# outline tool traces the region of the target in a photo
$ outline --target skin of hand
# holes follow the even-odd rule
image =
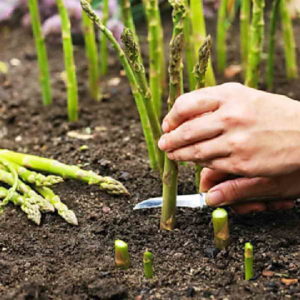
[[[204,168],[201,173],[200,188],[201,192],[207,192],[207,196],[206,201],[209,206],[218,206],[229,205],[236,212],[242,214],[253,212],[268,210],[291,209],[294,205],[294,201],[300,194],[300,187],[299,183],[300,177],[300,171],[295,172],[287,175],[283,175],[275,177],[256,177],[250,178],[242,177],[234,178],[227,173],[214,170],[208,168]],[[252,198],[258,199],[261,198],[269,198],[273,201],[254,201],[248,202],[246,201]]]
[[[300,169],[300,103],[287,97],[256,90],[237,83],[228,83],[217,86],[205,88],[183,95],[177,99],[173,107],[164,119],[162,127],[164,133],[159,142],[160,149],[167,152],[169,159],[179,161],[194,161],[212,169],[227,173],[236,174],[247,177],[266,176],[275,176],[292,173]]]

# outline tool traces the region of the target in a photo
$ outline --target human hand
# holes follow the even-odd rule
[[[275,177],[264,177],[248,178],[242,177],[234,178],[229,174],[206,168],[204,168],[201,173],[200,191],[209,193],[207,193],[206,201],[209,206],[218,206],[229,205],[237,213],[243,214],[256,211],[288,209],[294,207],[294,201],[300,194],[300,187],[299,183],[300,177],[300,171],[286,175]],[[259,201],[260,198],[269,199],[271,201]],[[251,202],[249,200],[254,198],[259,199]]]
[[[161,138],[159,142],[160,149],[167,152],[169,159],[181,161],[194,161],[213,169],[227,173],[231,173],[249,177],[260,176],[271,176],[291,173],[300,169],[300,103],[284,96],[264,92],[249,88],[237,83],[227,83],[222,85],[202,89],[183,95],[177,99],[174,106],[164,119],[162,127],[165,134]]]

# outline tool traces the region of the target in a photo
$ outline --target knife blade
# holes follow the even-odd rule
[[[205,198],[206,194],[207,193],[199,193],[201,194],[180,195],[177,196],[176,206],[178,207],[199,208],[206,206]],[[134,206],[134,210],[150,208],[153,208],[162,207],[163,199],[162,197],[158,197],[154,198],[151,198],[143,201]]]

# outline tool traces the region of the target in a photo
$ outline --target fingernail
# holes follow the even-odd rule
[[[163,136],[162,136],[159,141],[158,143],[158,147],[162,150],[164,150],[166,146],[166,138]]]
[[[169,132],[170,127],[168,122],[164,120],[162,126],[163,133],[164,132]]]
[[[206,202],[208,206],[221,206],[223,204],[224,200],[223,194],[218,190],[214,190],[216,191],[209,191],[206,196]]]

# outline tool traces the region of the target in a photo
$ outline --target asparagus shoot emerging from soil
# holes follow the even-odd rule
[[[78,121],[78,87],[77,82],[76,69],[74,61],[73,47],[71,33],[69,16],[63,0],[56,0],[56,2],[61,20],[62,38],[64,54],[64,58],[66,73],[66,78],[68,109],[68,115],[69,121]]]
[[[212,219],[214,232],[214,237],[215,247],[221,250],[227,247],[229,243],[229,232],[228,215],[226,210],[222,208],[218,208],[213,211],[212,215]]]
[[[111,31],[106,28],[103,24],[100,19],[92,9],[89,3],[85,0],[80,1],[82,7],[87,14],[94,23],[102,32],[111,43],[114,49],[117,53],[120,61],[123,66],[131,87],[132,93],[133,94],[140,117],[145,138],[149,155],[151,166],[153,168],[157,167],[157,162],[155,159],[155,146],[153,137],[147,112],[145,105],[143,96],[140,92],[138,83],[130,64],[123,50],[120,45],[114,37]]]
[[[154,272],[153,271],[153,254],[151,252],[147,251],[145,251],[143,256],[144,274],[145,278],[149,279],[154,277],[153,276]]]
[[[263,48],[264,28],[264,14],[265,0],[253,0],[253,9],[251,26],[250,33],[250,38],[248,58],[247,64],[246,79],[245,84],[250,87],[257,88],[258,85],[261,56]]]
[[[240,19],[240,48],[242,64],[244,72],[245,73],[247,65],[248,56],[249,40],[250,17],[251,7],[251,0],[243,0],[242,2],[241,0]]]
[[[84,11],[82,17],[82,22],[84,35],[85,45],[86,54],[88,62],[89,85],[89,91],[90,95],[93,99],[97,101],[101,99],[101,93],[99,81],[99,64],[98,51],[96,42],[94,25]]]
[[[115,243],[115,265],[120,268],[127,269],[129,268],[130,264],[130,259],[128,249],[128,244],[125,242],[121,240],[116,240]]]
[[[245,280],[249,280],[253,278],[254,277],[253,260],[254,260],[253,253],[253,245],[249,242],[248,241],[245,245],[244,260],[244,266],[245,276]]]
[[[46,106],[52,104],[52,97],[51,84],[49,68],[47,52],[44,38],[42,33],[40,15],[39,13],[38,2],[37,0],[29,0],[28,3],[33,33],[35,41],[38,62],[39,68],[39,75],[42,93],[43,104]]]
[[[268,54],[267,58],[266,77],[266,81],[268,90],[272,90],[273,88],[274,72],[274,60],[275,52],[276,34],[276,30],[278,22],[279,14],[279,5],[281,0],[274,0],[272,4],[271,16],[270,18],[269,33]]]
[[[200,48],[198,54],[198,61],[195,67],[193,72],[196,80],[196,89],[200,89],[205,87],[205,77],[211,52],[211,38],[212,37],[208,36],[201,47]],[[200,175],[202,168],[199,164],[197,164],[195,170],[195,181],[196,191],[198,194],[199,190],[200,180]]]
[[[221,0],[218,12],[217,29],[217,39],[216,43],[217,59],[217,67],[219,72],[222,73],[224,72],[226,65],[227,57],[226,40],[226,36],[228,28],[229,22],[227,16],[227,10],[228,0]]]
[[[283,34],[284,48],[286,65],[286,69],[287,77],[291,79],[299,77],[298,76],[297,60],[295,39],[293,30],[291,17],[287,6],[287,0],[281,0],[279,6],[280,4],[280,9],[282,28]]]
[[[100,67],[100,74],[101,76],[106,75],[108,67],[108,52],[107,39],[105,35],[100,31],[100,35],[99,33],[100,39],[100,53],[99,57],[100,57],[99,61]],[[102,20],[105,27],[106,26],[109,18],[109,0],[103,0],[102,16]]]
[[[104,190],[111,194],[128,194],[127,189],[119,182],[110,177],[104,177],[93,172],[84,170],[76,166],[72,166],[64,164],[58,161],[41,157],[25,154],[15,152],[3,149],[0,149],[0,158],[4,158],[8,160],[18,164],[26,168],[33,169],[50,173],[58,175],[64,178],[69,178],[79,180],[87,183],[93,185],[98,185],[102,191]]]
[[[168,109],[171,109],[175,101],[180,95],[182,91],[182,55],[184,42],[183,29],[183,24],[186,12],[184,2],[183,0],[171,0],[169,1],[173,8],[173,22],[174,26],[172,39],[170,45],[169,74],[169,88]],[[161,229],[170,230],[174,230],[175,222],[177,188],[178,166],[176,162],[169,160],[165,155],[165,161],[163,179],[163,201],[160,225]]]

